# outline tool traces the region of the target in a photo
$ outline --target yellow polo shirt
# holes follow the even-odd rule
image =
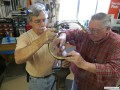
[[[52,73],[52,69],[55,59],[49,52],[48,49],[48,44],[44,44],[32,57],[27,60],[26,65],[26,71],[32,76],[38,77],[42,77],[48,75]],[[21,35],[20,36],[17,41],[16,50],[22,48],[26,47],[28,45],[38,38],[39,37],[32,29],[26,32]]]

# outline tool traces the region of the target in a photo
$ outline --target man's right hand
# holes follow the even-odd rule
[[[48,28],[43,34],[44,39],[46,40],[46,43],[48,43],[52,42],[57,34],[55,33],[56,29],[54,28]]]
[[[58,42],[60,43],[60,47],[64,46],[66,42],[66,34],[65,33],[61,33],[59,37],[58,38]]]

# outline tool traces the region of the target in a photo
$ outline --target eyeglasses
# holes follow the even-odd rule
[[[95,29],[93,29],[87,28],[87,32],[91,34],[97,34],[101,33],[101,30],[105,28]]]
[[[36,24],[38,24],[45,23],[46,19],[40,19],[42,20],[39,19],[37,20],[31,21],[34,22]]]

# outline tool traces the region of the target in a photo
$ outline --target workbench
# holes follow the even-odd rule
[[[2,40],[0,40],[0,54],[6,61],[10,61],[11,58],[14,58],[14,52],[16,45],[16,43],[14,43],[2,44]]]

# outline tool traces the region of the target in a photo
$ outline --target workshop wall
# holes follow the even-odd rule
[[[49,17],[48,22],[49,22],[49,26],[53,26],[53,24],[57,21],[59,16],[58,17],[59,13],[59,9],[60,5],[59,0],[0,0],[0,18],[7,18],[5,17],[10,18],[11,18],[11,13],[15,11],[19,11],[20,8],[28,8],[32,3],[39,2],[44,2],[46,6],[46,9],[48,13]]]
[[[51,27],[53,27],[56,21],[58,21],[59,10],[60,5],[59,0],[0,0],[0,23],[2,23],[2,25],[0,27],[3,27],[4,25],[4,28],[0,28],[0,38],[2,38],[6,36],[7,34],[7,32],[9,32],[11,36],[16,37],[17,37],[23,33],[30,29],[31,28],[26,27],[28,26],[26,20],[27,17],[26,10],[31,4],[38,2],[44,2],[46,7],[46,10],[48,14],[48,25],[46,26]],[[11,28],[9,30],[8,27],[5,25],[7,24],[8,26],[9,19],[12,19],[10,23],[13,24],[9,27]]]

